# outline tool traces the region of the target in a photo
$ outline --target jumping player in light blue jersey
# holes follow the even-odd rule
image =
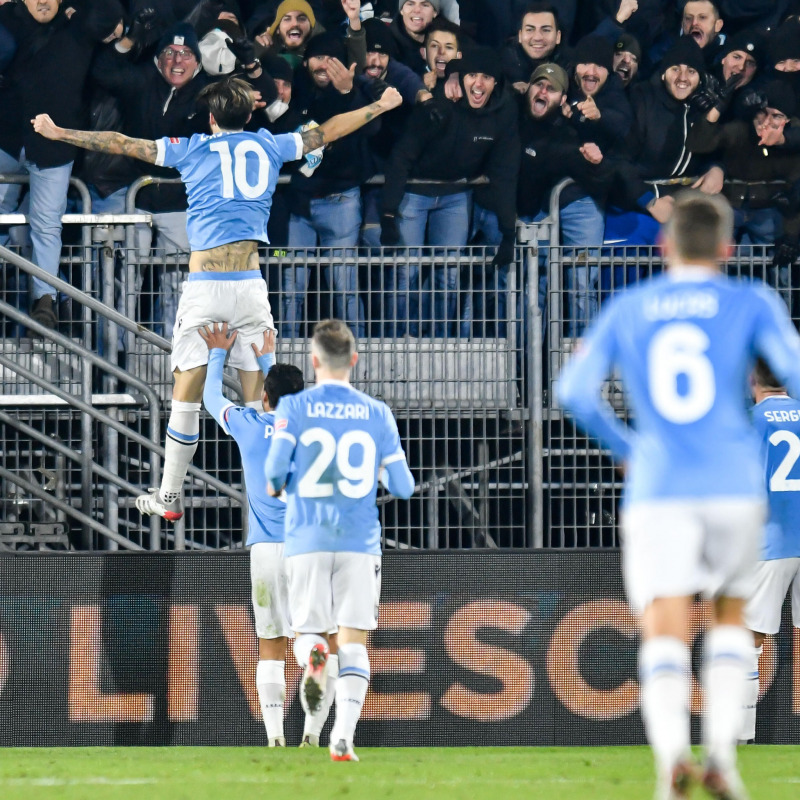
[[[171,363],[174,379],[172,408],[167,429],[162,484],[136,499],[139,512],[177,522],[183,515],[181,488],[199,441],[199,411],[205,378],[208,349],[197,331],[215,321],[228,321],[239,333],[229,361],[238,370],[246,403],[260,409],[261,375],[249,345],[261,342],[264,330],[274,327],[265,283],[258,261],[258,242],[268,242],[266,232],[272,197],[281,165],[343,137],[402,102],[399,92],[389,87],[376,103],[332,118],[312,130],[275,136],[263,129],[251,134],[243,131],[256,101],[251,87],[239,78],[228,78],[208,85],[197,98],[208,110],[211,135],[197,134],[189,139],[169,138],[153,141],[131,138],[115,132],[76,131],[60,128],[45,114],[31,120],[35,130],[45,137],[94,151],[131,156],[150,163],[177,168],[186,184],[188,200],[187,231],[191,249],[188,280],[183,287],[174,330]]]
[[[351,387],[348,376],[357,359],[353,335],[342,320],[326,320],[316,325],[310,351],[317,381],[316,387],[281,400],[275,413],[276,432],[265,467],[268,490],[274,496],[285,488],[287,495],[286,538],[285,544],[292,625],[297,635],[294,650],[298,663],[305,668],[301,689],[301,702],[312,710],[324,699],[327,652],[326,631],[339,627],[339,677],[336,684],[336,716],[329,750],[334,761],[356,761],[353,739],[370,677],[366,643],[367,631],[376,629],[380,594],[380,526],[376,500],[379,479],[394,496],[409,498],[415,483],[408,468],[393,415],[386,405]]]
[[[286,691],[285,660],[287,640],[291,633],[284,555],[284,521],[286,509],[285,498],[269,496],[263,477],[264,466],[275,430],[273,410],[282,397],[302,391],[305,385],[301,371],[291,364],[275,364],[275,331],[265,331],[261,348],[251,345],[265,377],[261,401],[262,411],[233,404],[222,393],[223,370],[225,359],[237,337],[237,332],[229,333],[228,324],[205,326],[200,332],[209,349],[208,370],[203,396],[204,405],[223,429],[236,440],[241,456],[249,506],[247,544],[250,549],[250,563],[252,598],[256,629],[259,640],[259,659],[256,671],[256,686],[269,746],[285,746],[284,725],[284,703]],[[314,714],[307,714],[301,746],[318,746],[320,732],[327,718],[335,687],[330,685],[338,672],[338,656],[332,653],[329,659],[328,679],[330,691],[329,701]]]
[[[800,629],[800,463],[800,402],[787,394],[785,388],[760,358],[752,374],[752,392],[756,404],[752,411],[753,423],[762,440],[762,475],[766,481],[769,510],[757,573],[755,590],[745,609],[745,620],[754,637],[754,648],[745,701],[745,719],[739,739],[746,742],[755,740],[756,710],[759,694],[759,661],[767,635],[776,635],[780,628],[782,608],[787,592],[791,592],[793,623]]]
[[[724,198],[689,192],[679,196],[664,232],[663,250],[668,272],[615,298],[601,313],[578,353],[562,372],[558,396],[580,427],[603,442],[627,471],[622,521],[624,578],[631,606],[640,614],[643,640],[640,652],[641,713],[659,772],[658,798],[685,798],[695,771],[690,752],[688,617],[694,594],[703,593],[714,600],[714,620],[704,644],[706,709],[702,736],[707,754],[702,782],[713,797],[737,800],[746,796],[736,767],[735,750],[753,642],[743,622],[743,608],[751,590],[766,507],[758,437],[749,421],[745,401],[748,377],[755,358],[761,355],[792,391],[800,391],[800,340],[779,297],[762,286],[731,280],[721,274],[719,264],[727,258],[732,240],[732,211]],[[616,366],[627,389],[634,426],[626,427],[600,398],[600,388]]]

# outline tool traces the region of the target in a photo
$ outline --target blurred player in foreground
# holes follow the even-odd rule
[[[782,607],[787,591],[791,590],[793,620],[795,627],[800,628],[800,468],[797,463],[800,453],[800,402],[788,396],[785,388],[763,361],[758,360],[751,378],[753,396],[756,404],[753,410],[753,422],[762,439],[763,454],[762,459],[769,503],[768,517],[761,555],[756,574],[756,588],[745,609],[745,622],[753,632],[755,648],[753,653],[744,707],[744,724],[738,738],[745,742],[755,739],[756,713],[759,691],[759,659],[767,635],[777,634],[780,628]]]
[[[622,523],[624,579],[630,604],[640,616],[642,639],[639,657],[642,717],[658,768],[657,798],[686,798],[696,770],[690,755],[690,651],[687,642],[689,612],[696,592],[713,599],[713,623],[705,638],[704,669],[705,710],[702,735],[705,753],[702,783],[714,798],[733,800],[747,797],[736,766],[736,746],[753,643],[743,621],[744,604],[751,592],[765,514],[765,498],[758,437],[749,420],[745,403],[748,375],[759,354],[794,392],[800,392],[800,340],[781,301],[771,289],[726,278],[718,266],[728,257],[732,241],[732,210],[722,197],[689,192],[677,197],[673,214],[663,233],[663,250],[668,272],[613,299],[589,331],[583,347],[562,372],[559,390],[561,402],[585,431],[598,438],[627,469]],[[616,364],[628,392],[635,429],[627,427],[600,398],[600,388]]]
[[[286,487],[287,505],[285,551],[292,625],[296,633],[294,651],[298,664],[304,668],[300,702],[312,713],[324,700],[328,654],[327,631],[339,627],[339,676],[336,683],[336,714],[329,748],[333,761],[358,761],[352,743],[371,674],[366,646],[367,632],[377,627],[381,576],[381,531],[376,501],[378,480],[395,496],[409,499],[415,487],[389,406],[354,389],[348,379],[358,358],[352,333],[341,320],[326,320],[316,324],[310,348],[317,385],[298,394],[282,398],[275,412],[275,433],[265,467],[268,490],[275,497]]]
[[[188,197],[187,232],[191,250],[188,281],[183,286],[174,329],[171,362],[174,379],[171,413],[168,424],[161,486],[137,498],[136,505],[142,514],[159,516],[174,522],[184,515],[180,491],[199,441],[199,416],[208,352],[198,332],[201,327],[220,320],[229,322],[240,334],[231,353],[231,365],[238,369],[245,402],[257,410],[261,408],[261,374],[249,345],[260,342],[265,329],[274,327],[267,290],[258,261],[258,242],[268,242],[267,227],[272,199],[281,166],[357,130],[378,115],[402,104],[401,95],[389,87],[376,103],[333,117],[311,130],[274,136],[263,128],[256,132],[243,131],[257,100],[250,86],[239,78],[228,78],[207,86],[197,99],[208,107],[211,135],[197,134],[188,139],[166,137],[154,141],[131,138],[116,132],[77,131],[57,127],[49,116],[41,113],[32,122],[36,133],[92,151],[131,156],[147,162],[179,169]]]
[[[282,397],[298,393],[305,388],[302,372],[293,365],[275,363],[275,334],[273,330],[264,331],[262,348],[251,345],[265,379],[261,399],[262,411],[234,405],[222,393],[223,369],[226,357],[237,337],[236,330],[229,334],[228,323],[203,327],[200,332],[208,347],[209,355],[203,401],[207,409],[226,433],[235,439],[240,451],[248,501],[248,522],[247,545],[250,549],[251,588],[256,630],[259,641],[259,659],[256,671],[256,685],[269,746],[284,746],[285,657],[288,638],[291,633],[284,555],[284,525],[286,505],[284,498],[269,497],[263,477],[264,465],[275,430],[273,411]],[[332,702],[338,668],[338,655],[329,655],[327,699],[314,714],[307,714],[301,746],[316,746]]]

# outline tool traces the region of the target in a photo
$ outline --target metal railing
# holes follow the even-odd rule
[[[260,251],[279,334],[278,359],[297,364],[311,381],[306,336],[315,320],[355,306],[349,322],[358,335],[361,357],[353,376],[355,386],[387,401],[395,413],[418,487],[409,504],[379,498],[386,548],[616,546],[620,481],[605,453],[577,433],[553,400],[554,381],[588,318],[577,301],[576,272],[590,274],[588,289],[601,305],[608,297],[662,267],[654,249],[609,246],[581,252],[559,245],[559,199],[566,180],[552,194],[549,216],[533,225],[518,224],[516,258],[503,289],[485,269],[494,252],[485,246],[442,248],[279,248]],[[45,279],[83,309],[71,338],[47,331],[5,301],[0,304],[0,318],[19,333],[27,328],[42,336],[43,343],[23,337],[16,352],[0,351],[0,405],[14,408],[0,413],[6,459],[0,479],[14,490],[14,501],[0,521],[15,523],[25,502],[52,506],[49,518],[71,525],[74,546],[206,548],[241,547],[246,520],[243,478],[235,445],[205,413],[201,419],[201,443],[185,489],[187,510],[183,523],[171,528],[152,518],[143,522],[132,507],[133,495],[157,483],[172,380],[167,339],[157,334],[169,317],[162,304],[186,271],[188,254],[138,249],[134,227],[150,220],[136,211],[136,189],[153,181],[144,178],[129,189],[125,215],[79,215],[81,245],[64,248],[64,264],[83,267],[80,288],[51,277],[14,252],[0,247],[0,257],[23,274]],[[775,282],[764,249],[740,250],[730,268]],[[67,475],[72,462],[81,477],[47,488],[31,476],[53,474],[48,457]],[[606,391],[621,414],[626,413],[618,382],[610,381]],[[410,285],[397,280],[399,270],[415,268],[424,279]],[[296,277],[307,270],[308,290],[294,292]],[[226,392],[239,385],[226,369]],[[43,453],[39,467],[32,465],[31,449]],[[337,284],[336,274],[354,277],[354,283]],[[788,299],[795,288],[788,282],[783,291]]]
[[[297,363],[311,378],[304,335],[320,311],[330,312],[337,301],[328,280],[336,268],[354,267],[362,280],[358,295],[364,309],[365,332],[358,342],[363,355],[353,380],[356,385],[387,400],[395,411],[420,488],[409,505],[380,500],[387,547],[458,546],[533,546],[531,514],[540,514],[541,504],[531,502],[528,474],[534,446],[527,433],[531,386],[524,373],[539,376],[523,346],[522,276],[536,277],[536,269],[524,269],[521,260],[510,271],[504,312],[498,311],[498,289],[485,283],[486,247],[442,251],[419,247],[414,252],[357,250],[354,258],[319,249],[268,260],[277,325],[280,331],[284,275],[310,265],[311,287],[303,303],[299,335],[279,340],[279,358]],[[153,332],[161,322],[154,312],[161,293],[141,287],[141,276],[149,270],[159,275],[165,268],[186,271],[185,255],[166,257],[156,249],[140,254],[133,235],[134,225],[148,218],[127,213],[86,219],[95,277],[88,293],[52,280],[62,293],[92,311],[88,326],[79,333],[82,341],[100,342],[104,351],[92,361],[94,393],[117,394],[135,379],[149,388],[158,399],[158,429],[163,430],[171,387],[167,342]],[[242,545],[242,476],[233,445],[211,420],[203,416],[200,448],[186,488],[187,511],[184,530],[162,527],[146,539],[139,538],[136,514],[129,515],[131,487],[152,485],[161,448],[153,433],[145,444],[119,429],[155,416],[154,409],[121,407],[104,412],[72,402],[69,397],[49,393],[58,402],[70,402],[79,420],[88,419],[117,438],[117,445],[103,448],[100,459],[94,462],[94,474],[112,486],[102,507],[119,509],[119,530],[132,541],[147,546],[226,547]],[[399,265],[412,265],[424,272],[457,272],[453,318],[439,318],[433,310],[419,312],[420,335],[390,330],[397,321],[381,302],[386,289],[396,289],[387,275]],[[63,407],[38,407],[39,424],[10,414],[18,434],[44,446],[47,431],[68,413]],[[91,451],[85,431],[73,441],[64,441],[50,449],[69,462],[66,451]],[[0,249],[0,256],[26,274],[47,278],[15,254]],[[44,387],[20,364],[15,378],[44,392]],[[406,290],[406,302],[424,307],[424,287]],[[432,335],[438,321],[465,335],[450,338]],[[5,314],[7,324],[27,325],[27,317],[19,312]],[[465,307],[466,299],[478,299],[478,313]],[[107,481],[118,459],[118,481]],[[529,250],[538,248],[539,237],[532,238]],[[132,442],[147,460],[129,450]],[[129,209],[135,209],[135,192],[131,192]],[[30,325],[32,329],[49,339],[47,332]],[[440,291],[431,289],[434,304]],[[115,314],[113,304],[127,312]],[[115,363],[123,374],[107,367]]]
[[[586,286],[600,307],[616,294],[661,271],[663,266],[659,249],[654,246],[621,246],[617,244],[605,244],[592,250],[555,246],[548,247],[547,271],[546,338],[543,354],[544,373],[542,446],[538,455],[542,468],[532,475],[533,491],[543,497],[543,546],[548,547],[573,547],[606,548],[619,546],[619,509],[623,480],[606,451],[576,430],[570,418],[563,414],[555,399],[555,386],[561,369],[569,358],[583,330],[591,321],[576,286]],[[739,245],[727,263],[727,273],[747,280],[758,279],[777,289],[791,310],[796,323],[800,307],[798,275],[787,268],[777,272],[771,265],[771,245]],[[622,383],[613,375],[602,391],[621,419],[630,419]],[[553,193],[551,217],[557,225],[559,191]],[[573,280],[579,271],[584,271],[587,281]]]

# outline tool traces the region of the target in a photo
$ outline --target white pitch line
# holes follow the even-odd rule
[[[20,778],[0,779],[0,785],[9,786],[43,786],[50,787],[92,785],[124,786],[129,785],[148,785],[158,783],[157,779],[146,778],[140,779],[133,778],[129,779],[116,779],[101,777],[91,777],[76,779],[64,779],[48,777],[40,778]]]

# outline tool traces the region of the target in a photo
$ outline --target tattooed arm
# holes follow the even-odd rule
[[[396,89],[389,87],[384,91],[379,100],[359,109],[334,116],[317,127],[301,133],[305,154],[356,131],[384,112],[401,105],[402,97]]]
[[[61,141],[88,150],[132,157],[150,163],[156,163],[157,153],[156,141],[132,138],[116,132],[79,131],[61,128],[57,126],[47,114],[40,114],[32,120],[34,130],[46,138]]]

